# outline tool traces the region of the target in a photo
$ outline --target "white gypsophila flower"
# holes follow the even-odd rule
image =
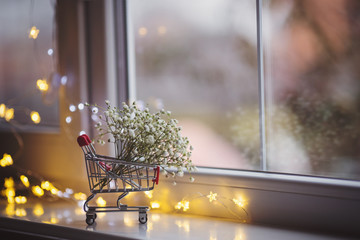
[[[135,131],[133,129],[129,129],[128,132],[130,137],[134,138],[135,136]]]
[[[182,177],[184,176],[184,172],[182,170],[177,172],[177,176]]]

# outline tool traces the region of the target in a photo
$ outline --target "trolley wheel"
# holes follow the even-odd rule
[[[91,217],[86,217],[86,222],[89,226],[90,225],[94,224],[95,220],[95,218]]]
[[[146,212],[144,213],[139,213],[139,221],[141,224],[145,224],[147,222],[148,218],[147,217],[147,213]]]
[[[96,213],[87,213],[86,216],[86,223],[89,225],[95,224],[94,223],[97,216]]]

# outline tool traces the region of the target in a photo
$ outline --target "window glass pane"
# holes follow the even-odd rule
[[[275,171],[338,177],[345,178],[360,179],[360,124],[360,73],[359,69],[360,53],[359,43],[360,39],[359,23],[360,19],[360,2],[355,0],[330,1],[322,0],[274,0],[266,2],[264,9],[265,65],[266,70],[267,126],[268,166],[270,171]]]
[[[34,126],[58,126],[58,107],[57,94],[61,79],[55,72],[55,59],[56,53],[55,44],[54,11],[53,7],[54,1],[36,1],[20,0],[18,1],[6,0],[0,2],[0,111],[0,126],[6,128],[10,124],[19,128],[17,130],[32,128]],[[13,118],[6,118],[6,112],[10,113],[9,108],[14,110]]]
[[[195,149],[193,153],[193,160],[196,165],[214,167],[240,169],[259,169],[259,141],[258,98],[256,49],[256,33],[255,0],[239,1],[225,0],[173,1],[163,0],[145,1],[135,0],[130,2],[130,15],[135,44],[136,72],[136,98],[152,105],[157,105],[171,111],[182,127],[184,136],[188,136]]]

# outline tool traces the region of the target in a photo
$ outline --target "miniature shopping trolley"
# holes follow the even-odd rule
[[[120,203],[120,200],[126,196],[131,192],[149,191],[154,189],[155,184],[158,184],[159,178],[160,167],[156,165],[136,162],[126,162],[115,158],[97,154],[93,145],[89,137],[85,133],[77,138],[78,143],[82,149],[84,153],[87,172],[90,190],[92,194],[88,197],[84,204],[84,210],[86,213],[86,222],[89,226],[95,222],[97,212],[105,212],[128,211],[139,212],[139,222],[143,224],[147,222],[147,212],[150,208],[146,206],[130,206]],[[112,193],[117,192],[121,193],[117,200],[117,206],[106,206],[102,207],[96,206],[89,206],[89,202],[99,193]]]

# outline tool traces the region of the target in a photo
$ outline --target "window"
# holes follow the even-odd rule
[[[264,166],[260,162],[259,95],[256,55],[256,1],[243,1],[238,3],[233,1],[167,1],[158,0],[149,2],[131,1],[129,11],[135,43],[136,98],[157,106],[173,110],[196,149],[193,158],[196,165],[209,167],[268,171],[356,179],[360,179],[360,170],[358,144],[360,134],[358,130],[359,113],[357,59],[357,41],[359,37],[355,30],[355,26],[353,1],[334,2],[323,8],[321,1],[271,1],[264,4],[263,25],[265,84],[261,90],[265,93],[264,123],[265,137],[263,147],[266,152]]]
[[[58,90],[61,86],[61,82],[66,80],[56,72],[56,60],[57,56],[56,39],[55,15],[52,1],[7,1],[1,1],[0,18],[0,33],[0,81],[0,115],[6,115],[5,112],[9,113],[7,118],[3,116],[0,119],[1,123],[0,128],[4,129],[8,128],[8,123],[20,130],[39,129],[39,126],[45,127],[59,128]],[[12,110],[14,114],[10,114]]]
[[[258,110],[258,93],[256,55],[256,34],[255,1],[249,0],[240,2],[211,0],[199,1],[171,1],[157,0],[150,3],[142,1],[129,1],[129,15],[131,19],[135,45],[136,91],[136,98],[156,107],[164,107],[173,112],[183,128],[184,135],[188,136],[195,149],[193,157],[194,163],[199,166],[239,169],[260,169],[260,158]]]
[[[267,151],[268,169],[272,171],[325,176],[360,180],[359,144],[360,136],[359,127],[360,87],[358,66],[360,37],[358,27],[360,6],[357,1],[348,0],[344,1],[332,1],[325,4],[321,1],[267,1],[264,7],[264,34],[266,98],[267,136]]]

